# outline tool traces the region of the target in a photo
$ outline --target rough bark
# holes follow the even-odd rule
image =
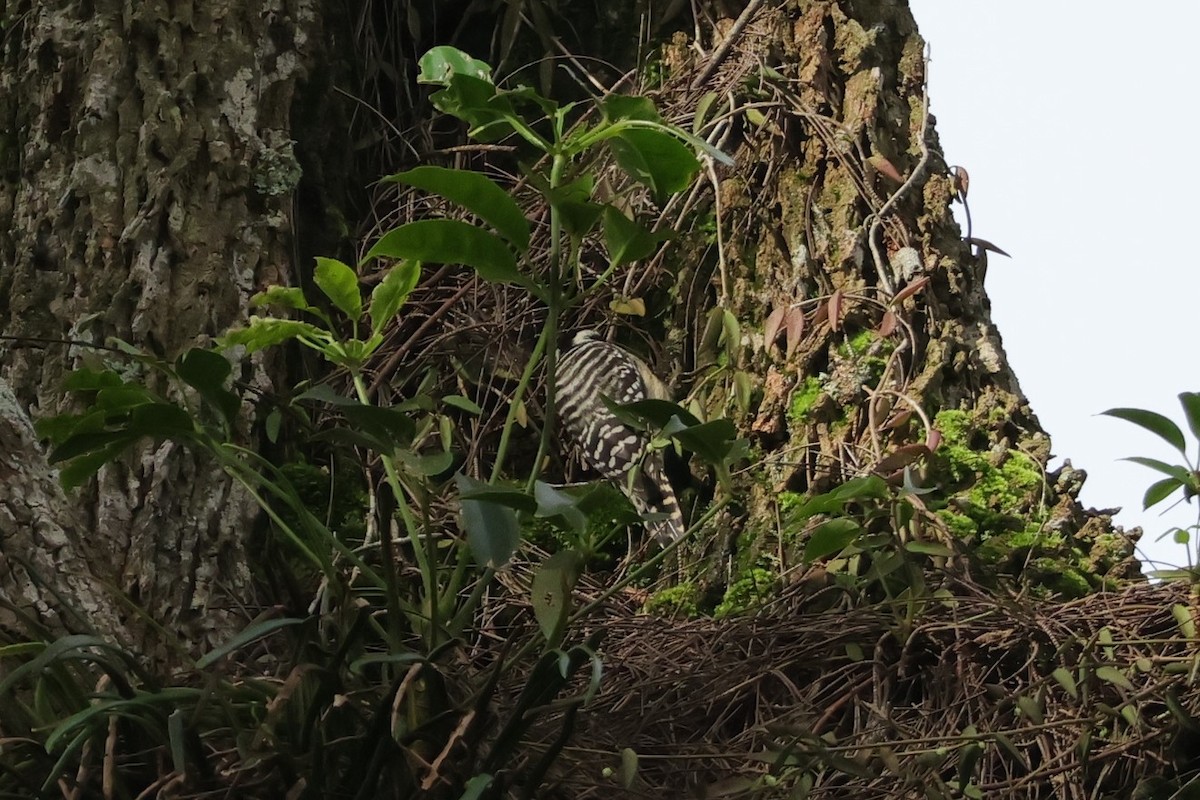
[[[0,154],[0,332],[9,337],[0,346],[0,367],[20,405],[36,417],[62,411],[61,377],[89,357],[87,348],[47,340],[101,343],[114,336],[168,358],[208,340],[245,314],[248,298],[261,284],[286,281],[291,259],[291,197],[301,173],[291,143],[293,101],[321,33],[317,4],[311,0],[171,3],[80,0],[56,4],[8,2],[0,77],[0,113],[5,131]],[[244,543],[253,507],[209,461],[166,443],[101,471],[98,483],[75,498],[70,524],[47,508],[36,514],[39,524],[77,527],[76,542],[93,575],[127,594],[153,619],[197,651],[226,636],[245,617],[238,605],[251,595]],[[4,548],[8,558],[35,560],[25,523],[6,520]],[[260,362],[239,377],[263,386],[266,371]],[[25,464],[39,482],[44,468],[33,450]],[[141,646],[162,656],[163,642]]]

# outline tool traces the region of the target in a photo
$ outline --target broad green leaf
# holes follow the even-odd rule
[[[1155,434],[1172,446],[1183,455],[1186,451],[1186,443],[1183,433],[1175,423],[1165,416],[1149,410],[1130,408],[1114,408],[1103,412],[1102,414],[1127,421]]]
[[[493,569],[499,569],[505,566],[516,551],[520,541],[520,531],[515,512],[511,508],[481,499],[479,493],[492,487],[461,474],[454,477],[461,496],[462,518],[469,546],[478,564]],[[467,493],[473,493],[476,497],[467,497]]]
[[[1186,529],[1176,528],[1173,533],[1172,538],[1175,543],[1185,545],[1190,542],[1190,534]]]
[[[609,253],[609,266],[619,266],[643,259],[653,254],[661,242],[670,238],[671,231],[650,232],[637,222],[628,218],[620,211],[610,205],[604,205],[603,210],[603,222],[606,245]]]
[[[673,135],[657,128],[638,127],[623,130],[607,142],[619,166],[634,180],[648,187],[660,204],[669,196],[686,188],[701,166],[693,152]]]
[[[670,435],[709,464],[719,464],[729,455],[733,448],[736,437],[736,428],[731,420],[723,418],[696,425],[686,427],[681,430],[671,432]]]
[[[888,496],[889,490],[887,483],[884,479],[876,475],[870,475],[850,479],[836,487],[828,493],[830,497],[842,502],[859,501],[870,499],[882,499]]]
[[[265,419],[264,425],[266,436],[271,443],[277,443],[281,429],[283,420],[281,411],[276,407],[268,413]]]
[[[184,409],[174,404],[165,402],[159,402],[139,406],[132,411],[128,425],[128,432],[135,436],[145,436],[159,439],[193,435],[195,431],[195,424],[189,413]]]
[[[98,472],[101,467],[117,459],[135,439],[131,438],[123,438],[104,448],[74,458],[60,470],[59,479],[63,489],[69,491],[82,485]]]
[[[103,389],[96,393],[95,406],[108,412],[118,412],[127,411],[140,406],[154,402],[158,399],[145,387],[132,384],[127,384],[116,387]]]
[[[899,552],[891,551],[881,555],[877,553],[863,579],[868,582],[880,580],[904,566],[906,560]]]
[[[606,404],[622,421],[631,422],[640,427],[645,427],[646,421],[657,428],[665,428],[673,418],[678,418],[685,427],[697,426],[701,424],[700,420],[682,407],[670,401],[654,399],[646,399],[627,404],[619,405],[607,400]]]
[[[444,219],[428,219],[408,223],[386,233],[367,253],[366,259],[381,257],[416,260],[429,263],[462,264],[472,267],[485,279],[494,282],[525,283],[524,277],[517,271],[516,259],[511,249],[497,236],[483,229],[458,220]]]
[[[123,429],[84,433],[72,436],[51,451],[48,457],[48,463],[53,464],[74,459],[84,455],[100,452],[108,452],[116,445],[120,445],[119,449],[137,440],[141,435]]]
[[[438,46],[430,49],[418,60],[419,72],[417,79],[418,83],[428,83],[446,85],[454,75],[465,75],[491,82],[491,67],[485,62],[473,58],[463,51],[451,46]]]
[[[384,182],[394,182],[406,184],[441,196],[469,210],[493,227],[498,233],[523,252],[528,249],[530,237],[530,225],[524,214],[511,195],[488,177],[476,171],[452,169],[434,166],[423,166],[384,178]]]
[[[382,452],[389,455],[396,450],[410,446],[416,434],[416,424],[408,415],[393,408],[361,404],[349,404],[338,407],[342,414],[351,425],[372,437],[384,446]]]
[[[84,367],[73,371],[67,375],[63,382],[63,391],[74,392],[95,391],[107,388],[120,387],[123,383],[122,379],[113,370],[105,370],[97,371]]]
[[[662,118],[657,108],[652,100],[645,96],[636,96],[612,94],[600,101],[599,108],[605,120],[612,122],[617,122],[630,119],[662,123]]]
[[[224,387],[232,371],[231,363],[221,354],[211,350],[196,348],[191,348],[177,359],[176,370],[182,379],[198,391],[200,395],[220,413],[227,423],[232,424],[235,420],[240,403],[236,395]]]
[[[576,498],[541,481],[535,481],[534,495],[538,505],[536,515],[539,518],[561,517],[580,537],[587,531],[587,518],[580,509]]]
[[[383,329],[397,314],[420,279],[421,265],[420,261],[401,260],[392,267],[372,292],[369,312],[372,322],[372,333],[381,334]]]
[[[606,206],[592,201],[592,197],[595,187],[595,179],[591,173],[585,173],[578,178],[560,186],[551,188],[545,180],[531,179],[553,209],[559,212],[564,231],[573,237],[581,238],[592,230]]]
[[[232,329],[217,341],[222,350],[241,344],[250,353],[300,337],[307,337],[310,341],[323,342],[330,342],[329,333],[311,324],[293,320],[252,316],[247,327]]]
[[[362,299],[357,275],[351,267],[336,259],[317,257],[313,279],[315,283],[334,305],[352,321],[357,322],[362,314]]]
[[[196,665],[197,669],[204,669],[218,661],[225,656],[261,639],[282,628],[305,623],[303,618],[281,618],[264,620],[251,624],[234,636],[226,643],[212,650],[197,660]]]
[[[276,285],[254,295],[250,301],[251,307],[277,306],[294,310],[309,311],[311,307],[300,288],[280,286]]]
[[[805,545],[804,560],[810,562],[839,552],[852,543],[862,529],[858,522],[850,518],[842,517],[825,521],[818,525],[813,531]]]
[[[1145,492],[1143,499],[1143,508],[1148,509],[1161,502],[1170,496],[1185,484],[1174,478],[1165,478],[1150,485]]]
[[[579,554],[573,550],[562,550],[548,557],[538,568],[531,583],[531,601],[535,617],[550,646],[557,646],[561,640],[571,608],[571,592],[578,578],[581,562]]]
[[[419,454],[407,449],[400,449],[395,452],[395,459],[404,466],[409,473],[430,477],[441,475],[451,468],[454,463],[454,453],[447,451],[439,450],[429,453]]]
[[[1185,419],[1194,438],[1200,439],[1200,393],[1192,392],[1184,392],[1179,394],[1179,399],[1185,413]]]

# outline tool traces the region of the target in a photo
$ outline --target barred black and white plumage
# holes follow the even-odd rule
[[[616,417],[603,402],[605,397],[619,405],[646,399],[670,399],[669,390],[644,362],[616,345],[603,341],[595,331],[585,330],[575,335],[571,348],[561,359],[557,373],[557,405],[562,424],[581,449],[585,462],[606,478],[618,482],[640,513],[665,513],[668,518],[647,523],[647,529],[663,545],[683,537],[685,527],[675,494],[664,472],[662,452],[648,448],[648,437]]]

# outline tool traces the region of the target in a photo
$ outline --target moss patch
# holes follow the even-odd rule
[[[788,420],[792,428],[803,426],[809,422],[809,416],[812,409],[818,401],[823,392],[822,383],[815,377],[808,377],[793,391],[788,411]]]

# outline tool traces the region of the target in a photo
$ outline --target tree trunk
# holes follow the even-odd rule
[[[292,273],[292,197],[301,173],[293,148],[293,102],[320,44],[319,5],[311,1],[177,4],[78,0],[59,4],[8,2],[0,79],[0,113],[5,131],[0,154],[0,333],[0,365],[18,403],[37,417],[62,411],[61,382],[65,373],[95,357],[83,343],[102,344],[111,336],[167,358],[207,341],[246,314],[248,297],[264,284],[286,282]],[[104,468],[94,486],[67,500],[47,488],[44,456],[24,430],[19,479],[45,489],[46,504],[25,514],[0,515],[6,559],[35,563],[48,543],[30,540],[29,524],[76,532],[55,542],[64,565],[86,566],[93,598],[122,593],[195,653],[228,636],[246,617],[251,584],[244,545],[255,506],[210,462],[169,443],[143,449],[123,463]],[[111,614],[91,621],[104,632],[165,658],[172,642],[149,640],[151,628],[113,629]],[[260,360],[237,377],[254,387],[267,388],[267,365]],[[56,590],[54,575],[40,574],[33,579],[40,593]],[[7,408],[6,424],[22,428],[22,415]]]

